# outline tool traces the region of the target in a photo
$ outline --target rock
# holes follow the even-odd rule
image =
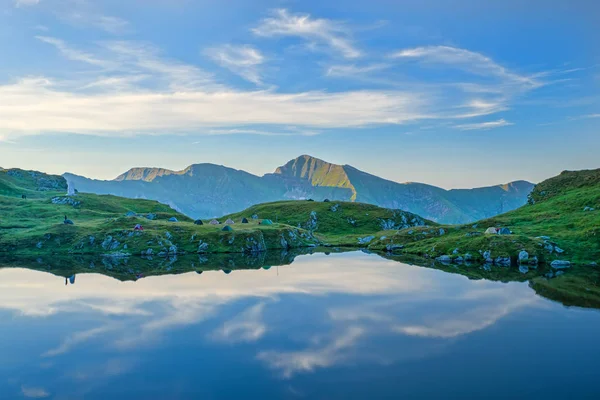
[[[440,228],[439,231],[439,235],[442,236],[446,233],[444,229],[442,228]]]
[[[257,220],[258,219],[258,215],[256,214],[254,214],[250,217],[254,220]]]
[[[370,243],[375,237],[373,236],[368,236],[364,238],[359,238],[357,243],[362,245]]]
[[[595,267],[599,266],[598,265],[598,263],[594,262],[592,262],[588,264],[588,266]]]
[[[42,248],[43,244],[40,240],[36,245],[37,248],[40,249]]]
[[[408,235],[412,235],[414,231],[413,230],[409,230],[411,231],[408,231]]]
[[[208,249],[209,245],[201,240],[199,243],[198,249],[198,253],[206,253]]]
[[[469,262],[473,260],[473,256],[469,253],[467,253],[466,255],[465,253],[464,260],[467,262]]]
[[[453,250],[453,255],[455,255],[459,253],[459,249],[457,248]]]
[[[90,245],[94,245],[95,241],[95,237],[93,236],[89,236],[89,243]]]
[[[583,211],[595,211],[595,208],[587,206],[585,207],[584,207]]]
[[[333,212],[337,212],[340,207],[340,205],[338,204],[336,204],[329,209]]]
[[[494,261],[495,265],[506,266],[504,267],[512,265],[511,264],[511,262],[510,257],[504,257],[498,256]]]
[[[563,252],[565,251],[557,246],[555,246],[554,249],[555,252],[559,254],[565,253]]]
[[[544,248],[546,250],[550,253],[552,253],[554,250],[554,246],[551,244],[549,243],[545,245]]]
[[[461,256],[459,256],[455,258],[454,261],[454,262],[459,263],[460,263],[464,262],[464,258]]]
[[[391,244],[387,244],[386,247],[386,251],[389,252],[394,252],[395,250],[399,250],[403,248],[404,247],[403,245]]]
[[[551,266],[552,268],[559,269],[569,268],[571,263],[569,262],[571,261],[561,260],[554,260],[553,262],[552,260]]]
[[[152,213],[150,213],[146,215],[145,218],[148,218],[146,219],[152,220],[156,219],[156,215]]]
[[[491,257],[491,252],[490,250],[486,250],[482,255],[486,263],[492,263],[493,261],[493,259]]]
[[[168,253],[171,254],[177,254],[178,249],[176,245],[171,245],[168,250]]]
[[[393,230],[397,228],[396,224],[394,220],[389,219],[387,220],[382,220],[380,225],[382,230]]]
[[[348,223],[354,227],[358,226],[357,225],[357,221],[349,217],[348,216],[347,221]]]
[[[518,258],[519,263],[523,263],[528,262],[529,258],[529,254],[527,251],[523,250],[519,253]]]
[[[127,217],[134,217],[138,214],[132,211],[128,211],[125,215]]]
[[[550,237],[548,236],[540,236],[536,238],[544,240],[550,240]]]
[[[166,231],[165,236],[168,240],[171,240],[172,238],[172,236],[169,231]]]
[[[555,274],[556,277],[563,275],[564,275],[564,271],[556,271]]]
[[[436,258],[436,261],[438,261],[442,263],[448,264],[452,262],[452,258],[448,255],[443,255]]]
[[[51,199],[52,204],[65,205],[70,205],[74,207],[80,206],[81,202],[76,200],[71,197],[55,197]]]

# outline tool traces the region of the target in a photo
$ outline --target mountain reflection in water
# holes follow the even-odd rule
[[[411,266],[364,253],[330,254],[292,256],[291,265],[269,268],[267,264],[245,270],[224,268],[227,263],[203,270],[175,275],[146,276],[136,281],[121,281],[105,275],[86,273],[71,274],[67,287],[63,276],[17,267],[18,261],[0,270],[0,355],[0,398],[11,398],[161,399],[265,397],[284,398],[353,398],[410,397],[433,398],[498,397],[554,398],[569,393],[577,398],[599,394],[595,365],[599,355],[600,312],[566,307],[540,297],[524,282],[504,283],[471,279],[434,269]],[[131,274],[138,274],[133,264]]]

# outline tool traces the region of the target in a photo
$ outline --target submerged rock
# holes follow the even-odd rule
[[[570,261],[562,260],[555,260],[551,263],[551,267],[557,269],[562,269],[569,268],[571,264]]]
[[[438,257],[437,256],[436,260],[442,263],[446,263],[448,264],[452,262],[452,258],[448,255],[443,255]]]

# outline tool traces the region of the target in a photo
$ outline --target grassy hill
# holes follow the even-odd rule
[[[374,240],[370,246],[371,249],[381,249],[390,244],[403,244],[403,252],[434,258],[446,255],[452,258],[464,258],[468,255],[474,261],[483,261],[483,254],[489,250],[494,261],[497,257],[510,257],[513,264],[521,251],[526,250],[531,257],[536,256],[540,262],[551,262],[555,260],[567,260],[575,264],[584,265],[600,261],[600,169],[591,171],[565,172],[560,175],[539,184],[531,194],[531,203],[516,210],[472,224],[455,226],[423,227],[402,230],[392,233],[377,233],[377,239],[384,235],[386,240]],[[505,227],[513,231],[512,235],[492,235],[484,233],[488,227]]]
[[[237,219],[245,218],[269,219],[276,222],[305,229],[313,232],[326,240],[345,240],[344,238],[368,235],[381,231],[394,230],[417,226],[435,226],[434,222],[426,220],[417,215],[400,210],[392,210],[362,203],[346,202],[287,201],[266,203],[253,206],[241,212],[223,217]]]
[[[258,221],[253,221],[249,224],[234,224],[230,232],[221,231],[223,226],[195,225],[191,219],[167,206],[154,201],[123,198],[107,195],[81,194],[66,196],[67,185],[64,178],[32,171],[4,170],[0,174],[1,191],[0,198],[0,252],[25,255],[46,254],[102,254],[122,256],[126,255],[165,256],[184,253],[213,252],[254,252],[266,249],[304,247],[319,243],[310,232],[281,224],[267,226],[259,225]],[[136,224],[143,224],[144,231],[133,231]],[[63,224],[66,215],[74,224]],[[170,222],[169,218],[176,218],[178,222]],[[28,198],[22,199],[24,193]]]

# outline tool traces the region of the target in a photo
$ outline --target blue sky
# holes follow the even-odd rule
[[[392,1],[247,1],[137,0],[0,0],[0,166],[42,170],[51,173],[71,172],[97,178],[112,178],[132,166],[156,166],[179,169],[193,163],[211,162],[262,174],[303,153],[348,165],[397,181],[420,181],[448,188],[490,185],[520,179],[539,181],[566,169],[599,168],[600,136],[600,6],[592,1]]]

